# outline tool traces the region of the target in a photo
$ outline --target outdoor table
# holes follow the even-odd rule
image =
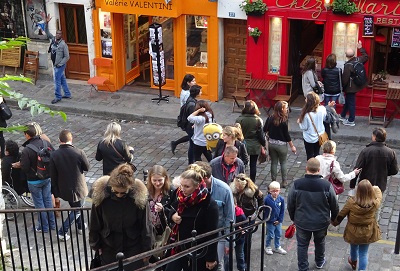
[[[388,89],[386,95],[386,100],[390,101],[394,104],[395,108],[395,109],[391,114],[389,118],[386,122],[384,126],[385,128],[391,123],[394,118],[396,114],[400,113],[400,83],[389,83]]]
[[[254,97],[258,102],[258,104],[261,104],[261,106],[268,114],[268,111],[266,107],[262,102],[264,98],[267,100],[270,105],[270,109],[273,105],[272,97],[271,99],[267,94],[267,92],[273,90],[276,84],[276,80],[260,79],[251,79],[245,89],[249,89],[251,94],[252,92]],[[257,95],[257,93],[255,93],[256,90],[261,91],[261,95]]]

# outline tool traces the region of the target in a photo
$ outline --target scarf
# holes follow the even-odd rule
[[[237,167],[237,165],[236,161],[231,165],[233,166],[226,165],[223,159],[224,159],[222,156],[221,163],[221,164],[223,172],[224,178],[225,176],[226,183],[229,183],[234,180],[229,180],[229,178],[230,174],[235,172]]]
[[[178,215],[182,216],[181,215],[185,209],[185,208],[193,206],[201,202],[206,199],[208,193],[208,189],[206,188],[206,184],[203,180],[195,190],[192,194],[186,197],[180,187],[178,188],[177,193],[177,198],[178,204],[177,211]],[[178,239],[179,224],[175,224],[172,229],[171,231],[170,238],[170,243],[175,243]],[[174,247],[171,251],[171,255],[173,255],[179,252],[181,248],[177,247]]]

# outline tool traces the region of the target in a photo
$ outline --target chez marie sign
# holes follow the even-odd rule
[[[378,19],[384,19],[384,16],[400,16],[400,1],[384,0],[379,1],[363,0],[353,0],[356,4],[359,11],[357,12],[366,15],[376,15],[375,20],[376,23],[379,23]],[[314,19],[319,17],[322,13],[327,11],[324,5],[325,0],[267,0],[266,2],[268,6],[276,6],[277,8],[288,9],[295,9],[299,10],[312,11],[311,15]],[[400,19],[393,19],[389,22],[387,17],[385,24],[394,24],[392,25],[400,24]],[[380,14],[383,17],[379,17]]]
[[[160,15],[168,17],[176,17],[180,15],[177,13],[177,9],[176,5],[177,1],[153,0],[101,0],[101,9],[104,11],[119,13],[126,13],[152,15]]]

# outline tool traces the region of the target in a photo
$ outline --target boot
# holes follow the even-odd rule
[[[55,203],[54,209],[55,208],[60,208],[60,200],[56,200]],[[55,211],[55,215],[57,218],[61,217],[61,212],[59,211]]]
[[[357,264],[357,259],[356,261],[352,261],[350,255],[348,258],[348,262],[351,266],[352,270],[356,270]]]

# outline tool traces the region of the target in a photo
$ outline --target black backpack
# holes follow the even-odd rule
[[[184,105],[180,108],[180,113],[177,118],[177,126],[181,128],[181,129],[185,131],[188,123],[187,116],[188,118],[188,108],[190,103],[194,104],[195,106],[195,101],[191,100],[188,99]]]
[[[353,82],[356,86],[361,87],[365,86],[367,83],[367,77],[365,69],[364,64],[360,62],[358,58],[355,59],[357,60],[353,62],[349,62],[347,63],[353,65],[353,70],[354,70],[351,75],[351,78]]]
[[[36,170],[33,169],[36,173],[37,178],[41,180],[46,179],[50,177],[50,157],[53,150],[48,144],[46,140],[40,139],[42,141],[43,145],[42,147],[38,147],[34,145],[31,143],[26,146],[27,147],[31,149],[37,153],[37,166]]]

